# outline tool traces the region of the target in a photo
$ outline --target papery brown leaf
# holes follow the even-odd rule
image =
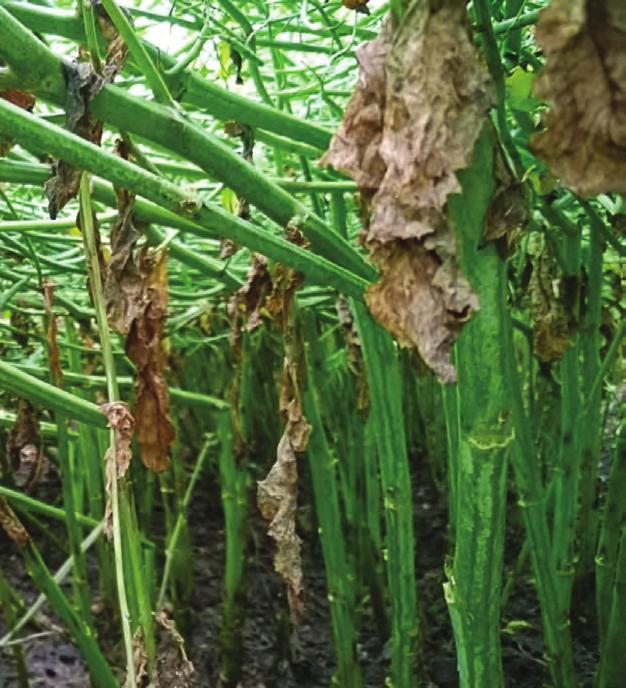
[[[241,317],[245,318],[247,331],[252,332],[262,324],[262,316],[261,311],[264,306],[265,300],[272,289],[272,280],[269,273],[267,259],[259,254],[252,254],[252,264],[249,270],[245,284],[231,297],[228,307],[228,312],[231,319],[231,346],[239,336],[241,327]]]
[[[120,401],[104,403],[99,408],[108,417],[109,425],[114,431],[115,442],[107,451],[104,458],[105,462],[107,500],[104,519],[105,524],[104,531],[110,537],[112,533],[112,515],[111,492],[113,481],[119,481],[126,475],[132,459],[132,452],[131,445],[134,427],[134,420],[127,405]]]
[[[66,129],[99,146],[103,129],[102,124],[91,114],[89,103],[102,89],[107,84],[112,82],[122,69],[127,56],[128,48],[105,13],[104,17],[99,14],[98,21],[101,30],[108,42],[107,55],[100,74],[96,74],[89,62],[63,63],[66,86],[65,97]],[[53,163],[54,176],[46,183],[44,188],[49,202],[49,214],[53,220],[67,202],[77,195],[82,172],[59,159]]]
[[[30,93],[18,90],[7,90],[5,91],[0,91],[0,98],[1,98],[17,106],[30,112],[33,110],[35,103],[35,97]],[[4,156],[10,151],[14,144],[12,140],[2,136],[0,139],[0,157]]]
[[[522,231],[529,219],[529,204],[524,193],[523,185],[515,180],[504,159],[502,152],[497,150],[494,161],[494,173],[496,188],[488,209],[484,232],[481,244],[506,238],[506,249],[509,254],[513,253]]]
[[[126,341],[126,352],[137,368],[135,379],[135,416],[138,442],[143,463],[148,468],[158,473],[169,468],[169,449],[175,438],[175,430],[170,418],[169,393],[166,381],[163,377],[167,362],[163,344],[168,299],[167,284],[167,254],[164,250],[155,255],[147,246],[138,253],[137,268],[142,280],[142,291],[139,303],[143,307],[133,322]]]
[[[272,279],[273,290],[266,302],[266,308],[282,331],[285,354],[279,397],[280,410],[287,424],[277,448],[277,459],[264,481],[258,482],[257,503],[263,517],[269,522],[268,533],[275,542],[274,567],[286,583],[289,607],[293,621],[298,622],[304,607],[300,549],[301,541],[296,532],[297,490],[298,474],[296,452],[305,452],[311,428],[302,411],[301,389],[303,384],[304,368],[302,345],[296,325],[295,297],[297,289],[302,283],[302,275],[278,264]],[[290,241],[301,245],[306,241],[298,230],[292,228],[288,234]]]
[[[532,258],[533,267],[528,289],[530,294],[533,325],[533,353],[544,362],[553,362],[559,360],[570,346],[577,327],[576,317],[573,311],[572,300],[569,292],[573,289],[577,291],[577,286],[563,276],[554,257],[550,255],[545,245],[535,251],[531,245],[529,251],[535,254]]]
[[[365,411],[369,408],[370,404],[369,388],[360,339],[348,301],[343,295],[340,295],[336,303],[336,308],[346,347],[349,368],[355,377],[356,387],[356,404],[357,408],[360,412]]]
[[[159,688],[190,688],[194,685],[193,678],[195,671],[194,666],[187,656],[184,639],[179,632],[173,619],[169,617],[163,609],[155,614],[155,620],[157,624],[157,639],[158,647],[155,686]]]
[[[550,6],[541,13],[536,32],[536,37],[546,56],[546,63],[535,85],[536,94],[549,103],[550,109],[545,119],[545,129],[534,137],[532,144],[534,152],[546,162],[567,187],[584,196],[611,192],[626,193],[626,17],[623,0],[552,0]]]
[[[287,428],[278,444],[276,461],[265,479],[258,482],[257,503],[263,517],[269,522],[268,533],[277,545],[274,557],[274,568],[281,576],[287,585],[288,601],[292,615],[296,620],[303,609],[302,595],[303,591],[301,560],[300,556],[301,540],[295,531],[297,503],[297,461]]]
[[[30,542],[30,536],[17,516],[4,497],[0,497],[0,525],[9,537],[20,549],[24,549]]]
[[[38,481],[44,469],[46,459],[43,452],[43,443],[40,435],[39,422],[36,410],[28,400],[19,399],[15,423],[9,432],[7,440],[7,458],[13,473],[13,479],[17,487],[30,491]]]
[[[48,354],[49,363],[56,386],[63,388],[63,375],[60,363],[60,353],[57,340],[57,321],[52,308],[53,304],[55,283],[49,279],[45,279],[42,285],[43,289],[44,310],[45,310],[48,323],[47,328]]]
[[[366,299],[374,315],[405,345],[414,345],[424,360],[445,381],[454,381],[455,373],[449,357],[450,346],[463,323],[479,305],[476,298],[457,266],[455,236],[449,225],[446,206],[449,195],[461,190],[455,172],[469,165],[472,153],[493,99],[488,75],[468,34],[465,6],[456,0],[426,1],[413,3],[393,37],[389,21],[378,38],[363,45],[358,51],[360,71],[358,84],[347,108],[341,126],[321,164],[329,164],[355,178],[371,210],[365,241],[382,273],[381,281],[368,289]]]
[[[96,74],[89,62],[63,63],[63,67],[66,85],[65,98],[66,129],[99,146],[102,133],[102,124],[94,118],[89,109],[89,102],[101,89],[105,83],[102,77]],[[56,219],[58,213],[78,192],[82,171],[61,160],[53,161],[54,176],[47,181],[44,188],[49,204],[48,210],[51,218]]]
[[[135,263],[134,249],[140,234],[134,224],[133,215],[134,197],[125,190],[117,190],[118,217],[112,226],[110,236],[111,256],[104,272],[103,293],[106,301],[107,317],[110,326],[120,334],[128,335],[134,320],[142,316],[145,306],[143,299],[144,283]]]

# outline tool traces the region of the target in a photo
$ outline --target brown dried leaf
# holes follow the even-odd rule
[[[541,13],[535,36],[546,54],[546,64],[536,82],[536,93],[551,105],[545,120],[545,129],[533,138],[533,149],[562,180],[564,184],[579,194],[587,196],[610,192],[626,193],[626,17],[623,0],[552,0],[550,6]]]
[[[134,427],[134,420],[127,405],[120,401],[115,401],[104,404],[99,407],[109,420],[109,426],[114,430],[115,442],[107,451],[104,458],[106,466],[106,485],[107,501],[104,518],[105,524],[105,532],[110,538],[112,531],[112,518],[111,489],[114,481],[120,480],[126,475],[132,459],[132,452],[131,445]]]
[[[231,319],[231,345],[239,338],[242,314],[247,322],[246,328],[249,333],[255,330],[262,324],[261,311],[264,305],[266,297],[272,289],[272,280],[269,273],[267,259],[259,254],[253,254],[252,261],[245,284],[231,297],[228,307],[228,312]]]
[[[575,317],[570,306],[569,292],[572,287],[568,280],[562,276],[556,261],[545,246],[533,257],[533,268],[529,283],[533,324],[533,347],[535,355],[544,362],[553,362],[559,360],[571,345],[572,337],[577,326]]]
[[[430,367],[445,381],[454,381],[455,373],[449,359],[450,346],[463,323],[478,306],[477,300],[457,266],[455,237],[448,224],[446,203],[449,195],[461,190],[455,173],[468,165],[492,99],[488,75],[468,34],[465,6],[455,0],[425,1],[412,4],[393,38],[389,21],[378,38],[359,48],[360,79],[346,110],[342,124],[322,161],[354,177],[372,210],[365,240],[382,272],[381,282],[369,288],[366,299],[374,315],[405,345],[414,345]]]
[[[155,614],[155,619],[158,625],[157,632],[158,645],[156,678],[155,685],[161,688],[190,688],[193,684],[194,666],[187,656],[184,639],[177,629],[174,620],[168,617],[163,609]]]
[[[9,537],[20,549],[24,549],[30,542],[30,536],[4,497],[0,497],[0,525]]]
[[[125,190],[117,190],[118,216],[111,229],[110,239],[111,247],[111,257],[106,267],[103,291],[106,303],[108,322],[113,329],[123,335],[128,335],[134,320],[142,316],[145,306],[142,299],[144,288],[142,276],[140,275],[134,260],[134,249],[140,234],[133,221],[133,211],[134,197]]]
[[[63,387],[63,375],[60,363],[60,353],[57,340],[57,322],[53,310],[54,291],[55,283],[49,279],[45,279],[42,285],[43,289],[44,307],[48,322],[47,330],[48,350],[48,355],[49,363],[55,383],[58,387]]]
[[[297,503],[297,461],[289,434],[290,430],[286,429],[278,445],[277,452],[277,460],[264,480],[258,482],[257,503],[263,517],[269,522],[268,533],[276,544],[274,563],[275,570],[281,575],[287,586],[288,600],[293,619],[297,619],[303,610],[302,594],[303,590],[301,560],[300,556],[301,540],[295,530]]]
[[[30,93],[18,90],[7,90],[5,91],[0,91],[0,98],[1,98],[17,106],[30,112],[33,110],[35,103],[35,97]],[[11,140],[4,137],[0,137],[0,157],[4,156],[10,151],[14,144]]]
[[[39,420],[33,406],[27,400],[19,399],[16,420],[8,435],[7,442],[7,458],[13,473],[13,479],[17,487],[23,488],[28,492],[37,483],[45,466],[45,458],[43,452],[43,444],[39,429]]]
[[[169,391],[163,375],[167,364],[163,341],[168,299],[167,284],[167,254],[164,250],[156,255],[144,246],[137,258],[137,268],[142,280],[142,291],[139,302],[142,307],[133,321],[126,342],[126,353],[137,367],[135,379],[135,393],[136,399],[135,414],[138,442],[143,463],[148,468],[159,473],[169,467],[169,449],[175,438],[175,430],[170,418]]]
[[[105,83],[101,76],[97,75],[89,62],[79,62],[74,64],[63,63],[63,67],[66,85],[65,94],[65,106],[66,119],[65,126],[69,131],[99,146],[102,133],[102,124],[94,118],[89,109],[89,102],[101,89]],[[56,160],[53,164],[54,176],[47,181],[44,188],[49,204],[48,212],[51,218],[55,219],[66,203],[77,195],[82,175],[82,171],[61,160]]]

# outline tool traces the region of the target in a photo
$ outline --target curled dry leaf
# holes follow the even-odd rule
[[[123,335],[128,335],[134,320],[142,315],[145,305],[142,298],[143,288],[143,281],[135,263],[134,250],[140,234],[134,223],[133,216],[134,197],[125,190],[116,190],[118,215],[111,228],[110,238],[111,256],[104,272],[103,292],[106,304],[108,322],[113,329]]]
[[[553,362],[559,360],[571,345],[571,341],[577,326],[574,303],[577,299],[578,287],[577,281],[563,276],[554,257],[549,253],[547,246],[535,247],[529,286],[533,324],[533,349],[536,356],[544,362]],[[534,251],[532,245],[529,251]]]
[[[269,273],[267,259],[259,254],[253,254],[252,263],[245,284],[231,297],[228,307],[228,313],[231,318],[231,346],[238,347],[241,331],[241,320],[243,316],[247,322],[246,327],[248,332],[252,332],[262,324],[262,316],[261,312],[267,296],[272,290],[272,280]]]
[[[30,536],[4,497],[0,497],[0,525],[9,537],[20,549],[24,549],[28,544],[30,540]]]
[[[98,20],[101,30],[108,42],[107,55],[100,74],[96,73],[88,60],[72,63],[64,62],[63,67],[66,85],[65,97],[66,129],[99,146],[102,135],[102,125],[90,112],[90,102],[102,89],[106,84],[111,83],[123,67],[128,51],[123,39],[118,35],[106,13],[99,12]],[[45,192],[49,202],[49,215],[54,220],[59,212],[78,192],[82,172],[59,159],[53,163],[54,176],[45,184]]]
[[[541,14],[535,35],[546,56],[546,63],[536,83],[536,94],[549,103],[550,109],[545,119],[545,129],[534,137],[533,149],[562,180],[564,184],[579,194],[587,196],[610,192],[626,193],[626,14],[623,0],[554,0]]]
[[[148,468],[159,473],[169,467],[169,449],[175,438],[175,430],[170,417],[169,391],[164,376],[167,361],[163,343],[168,298],[167,285],[167,254],[165,250],[154,254],[147,246],[138,253],[137,266],[142,282],[142,291],[140,297],[141,311],[133,321],[126,342],[126,352],[137,368],[135,379],[135,394],[136,398],[135,413],[138,443],[143,463]]]
[[[4,91],[0,91],[0,98],[1,98],[17,106],[30,112],[33,110],[35,103],[35,99],[33,95],[27,92],[18,90],[8,90]],[[4,137],[0,137],[0,157],[4,156],[11,150],[13,143],[11,140]]]
[[[49,365],[52,372],[55,383],[58,387],[63,387],[63,376],[60,361],[60,354],[57,339],[57,321],[52,308],[53,304],[55,283],[49,279],[45,279],[42,285],[43,289],[43,293],[44,307],[48,323],[47,328],[48,352]]]
[[[65,97],[66,129],[99,146],[102,133],[102,124],[94,118],[89,109],[89,102],[101,89],[104,85],[104,79],[95,73],[90,63],[86,62],[73,63],[63,63],[63,67],[66,85]],[[46,183],[44,188],[49,204],[48,210],[51,218],[55,220],[59,212],[78,192],[82,172],[62,160],[58,160],[53,163],[53,175]]]
[[[127,405],[120,401],[115,401],[104,404],[99,407],[109,420],[109,425],[114,431],[115,441],[105,454],[107,502],[105,512],[105,533],[110,537],[112,533],[112,517],[111,490],[113,482],[122,479],[126,474],[132,459],[132,451],[131,447],[134,425],[134,420]]]
[[[305,452],[311,428],[303,413],[300,392],[304,369],[302,348],[297,329],[294,302],[297,289],[302,284],[302,276],[294,271],[278,265],[274,275],[272,292],[266,303],[268,311],[282,330],[285,353],[280,391],[280,410],[286,421],[286,427],[277,448],[277,458],[266,478],[258,483],[257,502],[263,517],[269,522],[268,533],[276,544],[274,567],[286,583],[289,606],[294,623],[298,621],[303,609],[303,589],[300,551],[301,541],[296,532],[297,488],[298,474],[296,452]],[[291,241],[302,243],[304,239],[298,230],[290,232]]]
[[[358,84],[345,112],[343,122],[322,161],[348,174],[357,181],[371,212],[365,240],[382,274],[380,282],[370,287],[365,297],[374,316],[406,346],[415,346],[424,360],[445,381],[453,381],[455,374],[449,358],[450,347],[461,326],[478,307],[478,301],[458,267],[456,240],[448,221],[446,203],[450,194],[461,191],[455,172],[467,166],[493,99],[488,75],[469,36],[465,6],[455,0],[429,1],[414,2],[393,37],[389,21],[378,38],[363,45],[358,52],[360,71]]]
[[[46,460],[43,451],[43,444],[39,429],[39,420],[35,408],[27,400],[19,399],[16,420],[8,435],[7,442],[7,457],[15,485],[29,492],[38,481],[44,469]]]
[[[302,595],[303,591],[302,573],[300,553],[301,541],[295,530],[297,503],[297,460],[287,428],[277,447],[277,459],[266,478],[258,483],[257,502],[262,515],[269,523],[268,533],[277,545],[274,557],[274,566],[287,585],[289,607],[293,617],[296,621],[303,609]]]
[[[155,619],[157,623],[157,638],[158,646],[156,676],[155,685],[161,688],[190,688],[193,684],[194,667],[187,655],[183,638],[177,629],[174,620],[169,617],[163,609],[155,614]]]

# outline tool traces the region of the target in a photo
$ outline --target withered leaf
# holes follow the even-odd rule
[[[576,318],[569,305],[570,301],[567,291],[573,286],[562,275],[555,259],[549,252],[547,246],[530,244],[529,250],[532,255],[532,271],[529,284],[533,325],[533,346],[534,354],[545,363],[559,360],[570,346],[577,325]]]
[[[35,104],[35,99],[33,95],[27,92],[18,90],[8,90],[4,91],[0,91],[0,97],[16,106],[31,112]],[[13,142],[3,136],[0,139],[0,157],[4,156],[10,151],[13,146]]]
[[[241,326],[241,317],[244,316],[247,322],[246,327],[248,332],[252,332],[262,324],[262,316],[261,311],[264,306],[265,300],[272,288],[272,280],[269,273],[267,259],[259,254],[253,254],[252,261],[245,284],[231,297],[228,307],[228,312],[232,320],[231,337],[231,345],[238,338]]]
[[[60,354],[57,339],[57,321],[52,308],[53,304],[55,283],[49,279],[45,279],[42,285],[43,291],[44,308],[48,322],[47,327],[48,355],[49,363],[55,383],[59,387],[63,387],[63,375],[60,363]]]
[[[159,688],[190,688],[193,684],[194,666],[187,656],[184,639],[179,632],[173,619],[169,617],[163,609],[155,614],[155,619],[157,623],[157,633],[158,651],[157,655],[156,684]]]
[[[142,315],[145,305],[142,298],[143,290],[143,280],[135,264],[134,249],[140,234],[133,221],[133,207],[134,197],[125,190],[117,190],[118,217],[112,226],[110,235],[111,257],[106,267],[103,288],[109,325],[120,334],[128,335],[134,320]]]
[[[545,129],[534,137],[532,146],[537,155],[546,162],[565,185],[581,195],[588,196],[609,192],[626,193],[626,17],[623,0],[554,0],[541,14],[536,31],[536,37],[546,56],[546,63],[535,85],[536,94],[549,103],[550,109],[545,119]]]
[[[105,13],[99,13],[98,19],[101,30],[108,42],[107,54],[101,74],[96,74],[89,62],[63,63],[63,67],[66,84],[65,97],[66,129],[99,146],[103,128],[92,114],[89,107],[92,99],[96,97],[105,85],[112,82],[122,69],[128,53],[128,48]],[[53,163],[54,176],[44,186],[49,203],[49,214],[53,220],[67,202],[77,195],[82,172],[60,160]]]
[[[13,479],[17,487],[23,488],[28,491],[36,484],[44,468],[45,460],[43,452],[43,445],[39,429],[39,421],[36,410],[28,400],[19,399],[15,424],[9,432],[7,440],[7,458],[13,473]]]
[[[300,551],[301,541],[296,532],[297,490],[298,471],[296,453],[305,451],[311,428],[303,413],[301,395],[304,366],[302,346],[296,325],[295,294],[302,281],[302,276],[292,270],[278,266],[273,282],[273,290],[267,302],[268,310],[282,330],[285,355],[280,390],[280,410],[286,421],[286,427],[277,448],[277,460],[264,480],[258,483],[257,502],[263,517],[269,522],[268,533],[276,544],[274,567],[286,583],[289,607],[293,621],[298,622],[303,609],[303,590]],[[302,235],[296,231],[291,233],[291,241],[304,242]]]
[[[115,442],[107,451],[104,458],[106,467],[106,485],[107,501],[104,519],[105,524],[104,531],[110,537],[112,533],[112,514],[111,491],[113,482],[120,480],[126,475],[132,459],[132,451],[131,447],[134,425],[134,420],[127,405],[120,401],[115,401],[104,404],[98,408],[108,417],[109,425],[114,431]]]
[[[175,430],[170,417],[169,392],[164,376],[167,361],[163,343],[168,300],[167,281],[167,251],[161,251],[154,255],[147,246],[138,253],[137,266],[142,282],[142,290],[139,303],[143,307],[133,321],[126,342],[126,352],[137,368],[135,379],[135,416],[138,442],[143,463],[148,468],[158,473],[169,468],[169,449],[175,438]]]
[[[277,460],[264,480],[258,482],[257,503],[263,517],[269,522],[268,533],[277,545],[274,557],[274,566],[287,585],[288,601],[293,618],[297,619],[303,608],[302,596],[303,590],[301,560],[300,556],[301,540],[295,531],[297,503],[297,461],[288,431],[286,429],[277,447]]]
[[[358,52],[360,70],[358,84],[345,112],[343,122],[322,162],[349,174],[357,182],[371,210],[365,241],[382,273],[381,281],[369,289],[365,298],[373,313],[404,345],[414,345],[424,360],[445,381],[454,381],[455,373],[449,357],[450,346],[461,326],[478,306],[477,299],[457,265],[455,236],[449,225],[446,206],[449,195],[461,190],[455,173],[468,165],[493,97],[488,75],[469,36],[465,6],[455,0],[413,2],[393,37],[389,21],[378,38],[363,45]]]
[[[89,110],[89,102],[99,91],[105,83],[101,76],[97,75],[89,62],[81,62],[73,64],[63,62],[63,70],[66,84],[65,95],[65,108],[66,120],[65,125],[68,130],[95,144],[99,145],[102,134],[102,124],[95,119]],[[54,176],[47,181],[44,188],[49,204],[48,210],[51,218],[55,219],[60,211],[78,192],[82,172],[62,160],[58,160],[53,163]]]
[[[30,540],[30,536],[4,497],[0,497],[0,525],[9,537],[20,549],[24,549],[28,544]]]

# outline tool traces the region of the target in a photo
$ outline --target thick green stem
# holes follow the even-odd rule
[[[503,687],[500,635],[500,607],[506,509],[506,481],[508,457],[514,436],[511,419],[509,395],[506,386],[507,359],[502,344],[507,320],[505,264],[493,243],[481,248],[485,218],[493,190],[491,185],[494,141],[490,130],[485,130],[475,149],[472,165],[458,174],[463,191],[449,200],[449,212],[458,240],[461,266],[480,302],[480,309],[465,327],[455,347],[455,357],[458,378],[456,403],[450,404],[449,435],[456,438],[450,448],[458,453],[449,468],[456,473],[455,482],[455,547],[453,563],[446,586],[446,597],[454,631],[461,688]]]

